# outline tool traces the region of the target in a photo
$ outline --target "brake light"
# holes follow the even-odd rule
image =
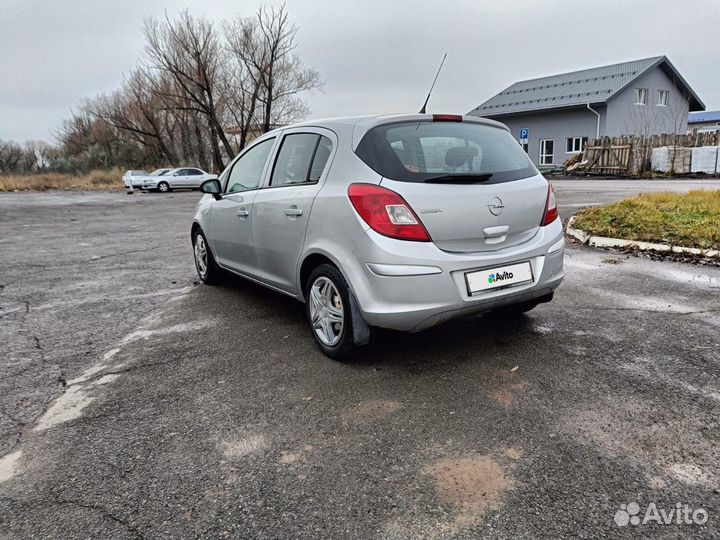
[[[548,184],[548,192],[546,201],[546,205],[543,217],[540,225],[545,226],[551,224],[554,220],[558,218],[559,214],[554,189],[551,184]]]
[[[376,185],[359,183],[350,185],[348,189],[348,195],[353,206],[364,221],[376,232],[385,236],[403,240],[427,242],[431,241],[429,234],[413,210],[401,196],[395,192]]]
[[[433,122],[462,122],[464,118],[460,115],[446,114],[433,114]]]

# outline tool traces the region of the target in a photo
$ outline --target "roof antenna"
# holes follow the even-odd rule
[[[444,55],[435,77],[432,84],[426,99],[419,113],[424,115],[426,112],[426,107],[430,98],[432,92],[441,70],[443,66],[445,60],[447,56],[447,51]]]

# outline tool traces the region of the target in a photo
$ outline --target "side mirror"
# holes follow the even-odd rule
[[[207,180],[201,184],[200,189],[201,193],[211,194],[214,198],[219,200],[221,198],[221,194],[222,188],[219,180],[215,178]]]

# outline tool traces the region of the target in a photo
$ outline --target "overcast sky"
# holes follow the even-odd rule
[[[325,90],[306,96],[313,117],[418,111],[444,52],[449,54],[430,103],[429,112],[464,113],[517,80],[663,54],[668,56],[710,110],[720,108],[720,53],[713,47],[720,24],[720,4],[716,0],[648,1],[609,0],[593,1],[571,0],[341,0],[287,0],[287,9],[298,28],[298,50],[307,65],[320,71]],[[144,52],[140,26],[146,16],[173,15],[184,9],[217,21],[242,13],[251,16],[260,4],[280,5],[273,1],[237,0],[0,0],[0,139],[51,139],[51,134],[81,99],[115,89]]]

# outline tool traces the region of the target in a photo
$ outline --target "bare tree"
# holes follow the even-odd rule
[[[211,143],[214,163],[218,170],[222,170],[224,166],[220,143],[229,159],[235,156],[223,125],[218,93],[218,88],[222,75],[222,51],[214,25],[205,18],[195,18],[186,11],[181,13],[177,20],[172,21],[166,16],[164,23],[151,18],[146,20],[143,29],[146,40],[146,57],[150,67],[168,74],[176,82],[176,87],[172,89],[156,87],[154,91],[163,96],[180,100],[177,107],[196,111],[206,116],[211,135]],[[182,104],[183,100],[187,101],[187,105]]]
[[[287,11],[283,4],[279,9],[261,7],[253,18],[238,17],[224,27],[227,47],[236,60],[234,81],[240,81],[239,106],[233,109],[242,112],[237,122],[241,132],[240,146],[244,147],[250,127],[260,124],[262,132],[267,132],[276,124],[288,123],[305,114],[307,109],[297,95],[322,86],[319,75],[314,69],[306,68],[295,51],[297,47],[296,39],[297,27],[289,22]]]
[[[0,166],[1,170],[53,167],[74,171],[121,165],[131,167],[191,164],[218,171],[257,134],[296,120],[309,112],[301,93],[322,87],[318,73],[304,66],[296,51],[297,27],[290,23],[284,4],[279,8],[261,8],[251,17],[237,17],[219,28],[203,17],[194,17],[186,11],[172,19],[166,15],[163,20],[147,19],[143,27],[146,43],[144,58],[139,67],[131,71],[120,88],[114,92],[83,101],[62,124],[55,134],[57,148],[42,148],[33,142],[24,147],[9,143],[0,143]]]
[[[23,151],[21,146],[17,143],[13,141],[4,141],[0,140],[0,172],[6,173],[9,172],[17,172],[23,157]]]
[[[295,25],[289,23],[284,4],[279,9],[262,7],[257,11],[257,20],[265,61],[262,71],[262,91],[260,99],[264,106],[263,115],[263,130],[268,131],[273,121],[273,106],[298,94],[321,86],[319,75],[315,70],[304,67],[300,58],[295,52],[297,45],[295,40],[297,29]],[[285,110],[293,110],[287,106]]]
[[[151,75],[141,68],[132,72],[121,89],[106,98],[99,101],[93,111],[96,116],[104,119],[133,141],[151,150],[160,161],[165,160],[176,163],[177,157],[168,142],[168,133],[162,129],[162,112],[161,102],[151,89],[155,85],[161,85],[162,83],[151,82]]]

